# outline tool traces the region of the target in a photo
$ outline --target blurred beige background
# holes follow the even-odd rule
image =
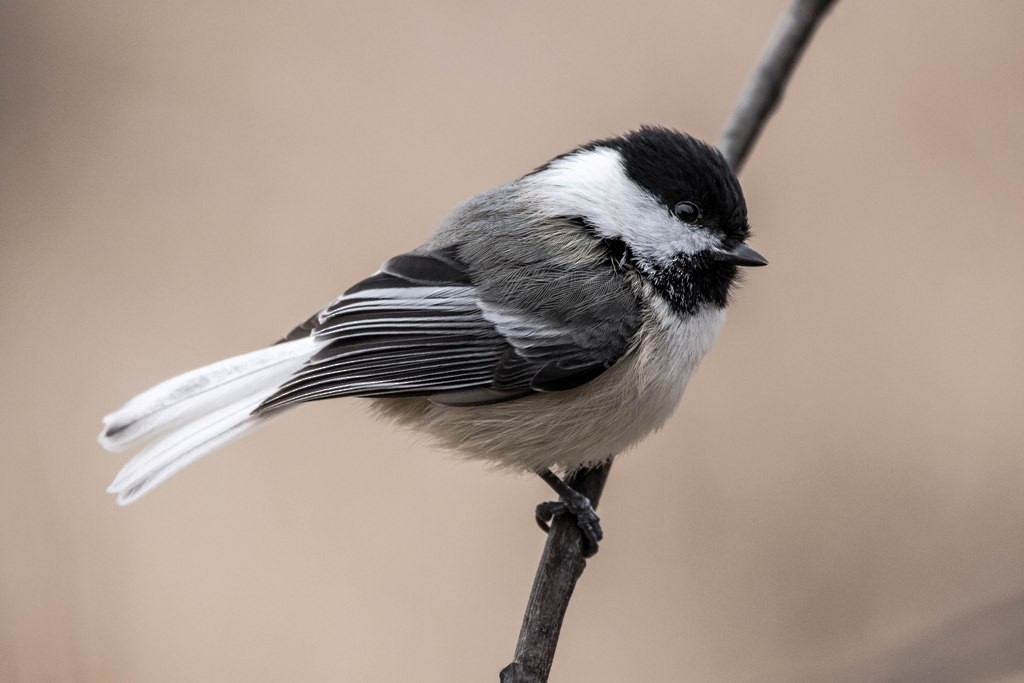
[[[312,404],[198,464],[132,507],[121,509],[103,491],[125,459],[95,445],[100,417],[137,391],[176,372],[268,343],[391,255],[417,245],[455,203],[589,139],[657,121],[714,139],[786,2],[345,2],[5,0],[0,6],[0,375],[4,392],[0,462],[0,682],[488,681],[510,660],[543,538],[531,521],[533,504],[550,496],[543,484],[452,460],[369,418],[357,399]],[[616,464],[602,507],[607,538],[571,605],[552,677],[560,681],[1024,681],[1024,231],[1024,2],[844,2],[826,22],[743,175],[758,248],[772,264],[749,275],[724,332],[667,428]]]

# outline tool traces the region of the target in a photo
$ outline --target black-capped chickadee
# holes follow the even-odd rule
[[[716,148],[679,132],[659,127],[645,127],[623,136],[594,141],[558,157],[513,182],[482,193],[457,207],[423,246],[392,259],[270,347],[193,370],[148,389],[105,418],[100,444],[117,451],[151,440],[119,473],[109,489],[121,504],[133,502],[185,466],[299,403],[343,396],[368,397],[377,414],[430,435],[434,442],[463,456],[486,459],[502,467],[539,473],[559,493],[562,503],[542,507],[545,516],[568,509],[577,515],[589,554],[595,552],[601,529],[589,503],[552,473],[603,463],[661,426],[674,410],[690,377],[719,332],[738,266],[762,266],[767,261],[744,243],[749,235],[746,205],[736,177]]]

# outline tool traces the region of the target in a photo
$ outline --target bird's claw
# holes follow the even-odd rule
[[[537,506],[535,516],[537,523],[543,531],[549,532],[551,523],[556,516],[565,514],[572,515],[582,535],[582,553],[584,557],[590,557],[596,554],[599,543],[603,537],[603,530],[601,526],[599,517],[588,498],[572,490],[571,494],[563,496],[560,500],[541,503]]]

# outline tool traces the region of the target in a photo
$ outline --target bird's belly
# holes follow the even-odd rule
[[[478,406],[445,406],[420,398],[372,398],[375,412],[404,426],[411,427],[429,436],[433,442],[464,457],[487,459],[500,467],[533,471],[556,466],[569,470],[603,462],[633,445],[661,426],[674,410],[689,379],[717,335],[725,316],[723,309],[708,309],[682,319],[664,315],[652,315],[644,324],[632,349],[605,373],[581,387],[562,392],[539,393],[508,402]]]

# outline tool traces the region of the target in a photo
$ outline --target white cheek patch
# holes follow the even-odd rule
[[[545,216],[584,216],[601,237],[622,239],[637,256],[658,259],[667,259],[680,252],[691,254],[721,245],[719,238],[700,228],[679,222],[664,206],[627,176],[621,154],[615,149],[597,148],[554,160],[545,170],[522,180],[527,193],[535,198],[537,210]]]
[[[666,260],[679,253],[691,255],[721,246],[721,240],[703,229],[684,225],[682,233],[675,238],[664,243],[653,246],[653,251],[646,254],[657,258],[661,257]]]

